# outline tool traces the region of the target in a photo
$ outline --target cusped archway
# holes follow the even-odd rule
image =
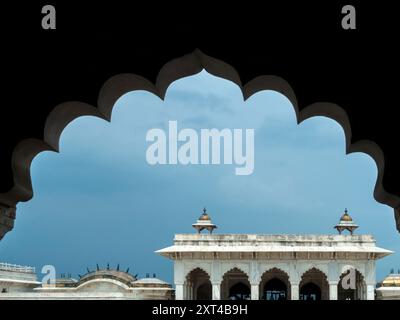
[[[190,300],[212,300],[212,287],[209,274],[201,268],[197,267],[188,273],[185,278],[184,289],[184,293],[185,299]]]
[[[257,77],[245,84],[241,83],[240,76],[233,67],[222,61],[204,54],[199,49],[191,53],[166,63],[160,70],[155,84],[138,75],[132,74],[122,74],[112,77],[104,83],[99,93],[97,106],[78,101],[65,102],[55,107],[45,121],[43,140],[29,138],[21,141],[14,149],[11,160],[13,175],[14,186],[7,192],[0,194],[0,239],[13,228],[15,216],[16,204],[21,201],[26,201],[32,198],[33,194],[30,172],[30,166],[32,161],[37,154],[45,150],[57,151],[61,133],[70,122],[81,116],[90,115],[102,118],[109,121],[116,101],[127,92],[139,90],[145,90],[153,93],[163,99],[169,85],[174,81],[183,77],[193,75],[204,69],[211,74],[234,82],[242,89],[244,100],[262,90],[274,90],[286,96],[292,103],[296,112],[298,123],[313,116],[325,116],[335,120],[343,127],[346,139],[346,153],[362,152],[371,156],[377,164],[378,173],[374,193],[375,199],[394,208],[398,231],[400,231],[400,196],[388,193],[383,186],[385,162],[385,158],[382,149],[375,142],[368,140],[353,141],[352,136],[351,122],[345,110],[336,104],[323,102],[318,102],[305,106],[299,107],[294,91],[287,81],[277,76],[267,75]]]

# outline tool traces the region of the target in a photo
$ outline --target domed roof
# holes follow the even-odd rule
[[[348,213],[347,209],[345,209],[345,211],[343,215],[341,216],[340,220],[342,221],[351,222],[353,221],[351,217]]]
[[[164,284],[168,284],[168,283],[160,279],[156,278],[143,278],[133,282],[136,284]]]
[[[164,281],[154,277],[153,278],[147,277],[148,278],[143,278],[133,282],[132,285],[132,287],[149,287],[153,288],[160,287],[171,288],[171,285],[168,283]]]
[[[203,221],[207,221],[211,220],[208,214],[206,213],[204,214],[202,214],[199,218],[199,220]]]
[[[393,274],[389,274],[382,282],[382,286],[387,287],[400,287],[400,273],[396,274],[392,273]]]
[[[135,276],[134,276],[127,272],[121,271],[118,268],[114,270],[107,267],[107,269],[98,269],[94,271],[91,271],[86,274],[82,276],[80,276],[78,283],[79,284],[92,280],[97,279],[108,279],[117,280],[129,286],[136,280]]]
[[[203,209],[203,214],[200,216],[198,220],[203,221],[210,221],[211,219],[207,212],[206,213],[206,208]]]

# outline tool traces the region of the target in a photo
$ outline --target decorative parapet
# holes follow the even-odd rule
[[[214,244],[223,245],[233,244],[238,245],[275,245],[277,244],[287,246],[299,245],[302,246],[314,246],[319,247],[323,245],[327,245],[331,246],[355,244],[356,243],[365,246],[375,246],[376,241],[372,235],[365,234],[363,235],[330,235],[302,234],[298,235],[294,234],[211,234],[176,234],[174,238],[174,245],[201,245],[205,246]]]
[[[37,276],[35,272],[35,268],[30,266],[23,266],[14,264],[6,263],[0,263],[0,282],[5,282],[30,283],[41,284],[37,280]]]
[[[3,271],[8,271],[24,273],[35,273],[35,268],[30,266],[24,266],[13,264],[8,263],[4,263],[0,262],[0,270]]]

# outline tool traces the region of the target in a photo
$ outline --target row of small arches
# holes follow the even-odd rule
[[[278,268],[273,268],[264,272],[258,287],[259,291],[258,296],[260,299],[271,300],[291,300],[291,284],[288,273]],[[221,299],[226,300],[247,300],[251,299],[251,286],[248,275],[240,269],[235,267],[224,273],[222,280],[220,289],[221,293]],[[326,274],[314,267],[303,273],[299,285],[299,300],[329,300],[329,285]],[[185,280],[188,290],[187,298],[198,300],[208,300],[212,298],[212,286],[209,274],[201,268],[195,268],[188,273]],[[355,300],[365,298],[366,287],[364,277],[357,269],[355,282],[357,286],[353,289],[345,289],[340,284],[343,279],[350,271],[345,271],[340,275],[337,296],[341,300]]]

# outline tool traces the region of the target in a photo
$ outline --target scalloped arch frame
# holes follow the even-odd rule
[[[200,271],[204,273],[208,276],[209,279],[211,279],[210,272],[209,270],[205,270],[205,268],[199,267],[194,267],[189,270],[191,271],[187,271],[185,275],[185,279],[186,279],[190,276],[192,272],[196,271]]]
[[[304,276],[310,272],[317,272],[323,275],[323,279],[328,283],[328,277],[327,273],[320,269],[321,268],[316,267],[312,266],[314,267],[309,268],[303,272],[302,273],[300,279],[300,285],[304,280]]]
[[[8,192],[0,194],[0,204],[5,205],[0,212],[0,239],[13,228],[17,202],[30,200],[33,196],[33,191],[30,172],[31,163],[36,155],[43,151],[52,151],[59,152],[59,142],[62,131],[72,121],[79,117],[88,115],[98,117],[110,122],[113,108],[117,100],[123,95],[131,91],[144,90],[153,93],[163,100],[168,87],[173,82],[179,79],[196,74],[204,70],[215,76],[229,80],[238,85],[242,92],[244,101],[261,90],[272,90],[283,94],[292,104],[296,114],[297,123],[299,124],[306,119],[316,116],[325,116],[338,122],[344,130],[346,142],[346,154],[357,152],[363,152],[373,158],[377,166],[378,173],[374,191],[374,198],[379,202],[391,206],[394,210],[397,228],[400,233],[400,197],[386,192],[382,183],[384,172],[384,155],[381,149],[375,142],[368,140],[360,140],[352,143],[352,133],[349,118],[345,110],[336,104],[328,102],[317,102],[304,107],[300,111],[294,91],[287,81],[278,76],[272,75],[259,76],[243,85],[237,71],[230,65],[222,61],[207,55],[196,49],[194,52],[172,60],[165,64],[161,69],[154,84],[142,76],[127,73],[113,76],[104,83],[98,94],[97,107],[80,101],[72,101],[59,104],[51,112],[46,120],[43,140],[35,139],[24,139],[15,148],[12,155],[12,165],[14,185]]]

